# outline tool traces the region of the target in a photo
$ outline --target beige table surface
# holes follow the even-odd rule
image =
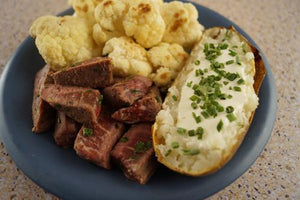
[[[271,66],[275,78],[278,95],[278,108],[275,126],[270,140],[262,153],[250,169],[233,183],[208,199],[300,199],[300,84],[300,78],[299,74],[300,66],[300,0],[197,0],[203,5],[217,11],[235,22],[249,34],[257,43],[265,54]],[[9,58],[28,34],[28,30],[33,20],[39,16],[47,14],[54,14],[68,8],[66,0],[0,0],[0,75]],[[20,171],[5,150],[4,144],[0,140],[0,199],[56,199],[58,198],[46,192],[34,183]]]

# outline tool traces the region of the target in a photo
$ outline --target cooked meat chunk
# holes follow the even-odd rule
[[[162,102],[159,90],[156,86],[153,86],[146,95],[137,101],[136,103],[129,107],[119,109],[119,110],[113,113],[112,118],[122,122],[131,124],[141,122],[150,122],[155,121],[155,118],[157,114],[160,110],[162,105]]]
[[[68,148],[73,146],[76,136],[81,126],[73,120],[65,115],[64,113],[59,111],[57,114],[57,119],[55,127],[54,135],[54,139],[57,145],[66,148]]]
[[[79,132],[77,136],[75,141],[74,148],[76,152],[79,156],[107,169],[111,169],[110,157],[110,153],[113,147],[117,141],[123,133],[125,128],[124,124],[117,122],[110,117],[111,113],[104,107],[103,107],[97,124],[90,128],[83,126]]]
[[[55,84],[74,86],[87,87],[94,88],[105,87],[113,83],[112,63],[110,58],[106,57],[98,57],[87,61],[85,61],[76,66],[69,68],[65,70],[56,72],[51,75],[55,82]]]
[[[152,84],[152,82],[149,78],[141,76],[133,76],[133,77],[125,79],[109,87],[107,87],[103,90],[103,94],[105,101],[113,107],[118,108],[129,106],[133,104],[134,102],[142,97],[147,93],[149,89]]]
[[[42,99],[47,102],[56,109],[65,113],[66,115],[79,123],[84,124],[88,126],[92,126],[92,125],[97,123],[97,119],[101,110],[102,96],[98,90],[80,87],[64,86],[59,85],[47,84],[42,91],[41,95]]]
[[[135,181],[141,184],[145,184],[151,176],[155,171],[158,164],[156,161],[152,144],[151,129],[152,123],[141,123],[132,126],[124,135],[119,141],[111,153],[113,158],[121,167],[126,177],[131,180]]]
[[[34,86],[33,97],[32,110],[33,126],[32,131],[36,133],[39,133],[44,132],[48,130],[54,125],[55,121],[55,117],[56,111],[46,102],[40,97],[41,92],[42,88],[43,90],[44,84],[51,83],[52,79],[47,75],[52,72],[49,71],[50,67],[47,65],[39,71],[38,72],[35,77]]]

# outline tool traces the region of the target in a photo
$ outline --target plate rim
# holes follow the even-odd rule
[[[7,125],[8,123],[3,110],[4,106],[3,104],[4,94],[4,87],[9,71],[12,66],[12,63],[20,53],[27,43],[33,40],[28,35],[18,47],[12,55],[5,66],[3,72],[1,76],[0,85],[0,138],[4,145],[6,150],[17,166],[23,173],[39,186],[53,194],[60,197],[68,198],[54,190],[50,187],[37,180],[31,173],[22,169],[20,158],[15,154],[17,147],[7,136],[6,134],[9,134],[9,129]],[[217,12],[207,7],[201,5],[197,3],[184,0],[181,1],[188,2],[193,4],[198,7],[202,7],[218,17],[222,17],[232,24],[237,30],[239,32],[249,40],[252,45],[256,47],[259,51],[265,64],[266,69],[267,73],[264,82],[268,76],[270,86],[272,86],[270,92],[270,117],[268,117],[268,123],[265,124],[272,124],[264,131],[269,133],[268,136],[263,143],[261,148],[255,159],[251,162],[250,166],[246,168],[237,176],[226,182],[223,187],[204,197],[212,195],[228,186],[245,173],[253,164],[261,153],[265,147],[270,138],[275,124],[277,108],[277,97],[275,80],[269,64],[264,54],[259,47],[245,31],[244,31],[237,25],[229,19],[223,16]],[[64,15],[72,11],[70,7],[69,9],[63,11],[58,15]]]

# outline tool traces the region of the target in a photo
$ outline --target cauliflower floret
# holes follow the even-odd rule
[[[119,37],[123,35],[125,35],[124,30],[122,23],[124,16],[128,9],[128,1],[124,0],[104,0],[96,7],[95,12],[95,19],[97,23],[97,24],[94,25],[93,30],[93,37],[97,44],[102,44],[106,42],[108,40],[114,37]]]
[[[198,13],[195,7],[190,3],[184,3],[175,1],[168,3],[164,3],[161,10],[164,21],[167,26],[162,41],[169,43],[177,43],[187,49],[191,49],[196,42],[200,40],[204,28],[198,21]]]
[[[154,73],[150,74],[149,78],[150,77],[152,79],[156,86],[160,87],[164,87],[169,85],[176,76],[178,74],[174,72],[174,71],[169,68],[165,67],[161,67]]]
[[[158,3],[153,0],[130,0],[130,6],[128,11],[124,18],[123,25],[127,36],[133,36],[138,43],[145,48],[149,48],[159,43],[162,39],[165,29],[165,23],[160,13],[160,8]]]
[[[159,86],[166,86],[170,84],[172,80],[172,79],[176,78],[176,76],[180,70],[181,70],[184,65],[187,58],[188,58],[188,54],[184,51],[183,47],[177,44],[160,43],[159,45],[152,48],[147,52],[147,56],[154,69],[158,69],[155,73],[151,74],[151,77],[158,87]]]
[[[124,77],[130,75],[139,75],[148,76],[152,72],[152,68],[150,64],[147,59],[146,50],[138,44],[137,44],[130,38],[123,36],[118,38],[113,38],[107,41],[103,49],[103,55],[107,55],[113,60],[114,70],[114,74],[118,76],[122,76]]]
[[[74,15],[77,17],[81,17],[86,18],[89,22],[90,24],[94,24],[95,22],[94,11],[96,7],[99,3],[103,1],[104,0],[69,0],[68,2],[73,8],[75,12]]]
[[[30,35],[36,38],[35,42],[38,49],[41,55],[44,59],[46,63],[50,65],[52,69],[56,71],[65,68],[74,64],[91,58],[97,56],[101,54],[101,47],[97,46],[94,42],[91,36],[91,31],[88,23],[85,19],[81,18],[75,18],[71,16],[60,17],[50,16],[45,16],[39,18],[35,21],[30,29]]]

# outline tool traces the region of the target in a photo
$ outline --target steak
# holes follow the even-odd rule
[[[92,129],[84,126],[82,127],[77,136],[75,141],[74,148],[77,154],[84,159],[88,160],[92,162],[97,165],[107,169],[111,169],[110,153],[113,147],[123,133],[125,128],[124,124],[117,122],[110,117],[111,112],[103,106],[100,116],[99,115],[98,123],[94,125]]]
[[[55,127],[54,135],[54,139],[57,145],[62,147],[64,148],[68,148],[73,146],[76,136],[81,126],[76,122],[70,118],[65,115],[64,113],[59,111],[57,114],[57,119]]]
[[[106,102],[115,108],[119,108],[129,106],[133,104],[134,102],[142,97],[147,93],[149,89],[152,84],[152,82],[149,78],[141,76],[133,76],[133,77],[122,80],[118,82],[111,86],[104,88],[103,93],[104,98]]]
[[[97,119],[100,113],[102,100],[102,96],[98,90],[86,88],[70,86],[64,86],[51,84],[47,84],[42,91],[41,95],[42,99],[49,103],[52,106],[59,111],[63,112],[69,117],[79,123],[84,124],[87,126],[91,126],[97,123]]]
[[[40,95],[42,90],[44,86],[44,84],[51,83],[53,80],[47,75],[51,73],[50,71],[50,67],[47,65],[40,70],[39,70],[35,77],[34,86],[33,97],[32,110],[33,126],[32,131],[36,133],[40,133],[44,132],[48,130],[54,125],[55,121],[55,116],[56,112],[47,102],[42,99]]]
[[[124,135],[119,141],[116,145],[111,153],[113,158],[121,167],[126,177],[131,180],[135,181],[141,184],[145,184],[149,179],[155,171],[158,164],[156,160],[152,142],[151,128],[152,124],[150,123],[140,123],[132,126]]]
[[[119,110],[113,113],[112,118],[117,119],[115,120],[130,124],[141,122],[154,122],[157,114],[161,109],[162,105],[162,101],[159,90],[156,86],[153,86],[146,95],[137,101],[136,103],[129,107],[119,109]]]
[[[105,87],[113,83],[113,71],[112,62],[110,58],[106,57],[98,57],[87,61],[82,62],[78,65],[65,70],[56,72],[51,75],[55,82],[55,84],[74,86],[87,87],[94,88]]]

